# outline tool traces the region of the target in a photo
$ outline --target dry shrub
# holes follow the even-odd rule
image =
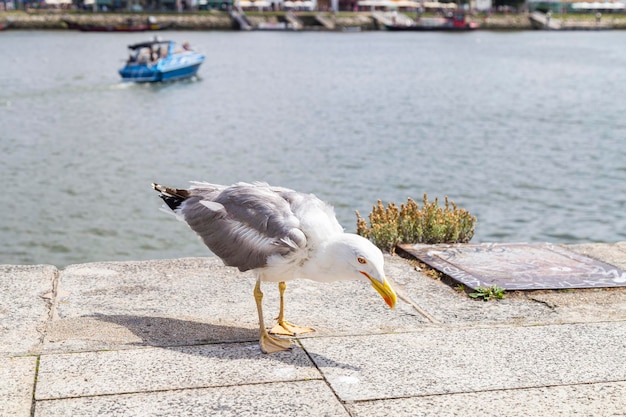
[[[393,252],[396,245],[400,243],[421,243],[426,244],[449,243],[468,243],[474,235],[474,227],[477,219],[466,210],[458,208],[454,202],[445,197],[445,206],[440,208],[437,197],[433,202],[428,202],[428,196],[424,193],[422,208],[412,199],[408,197],[407,204],[401,204],[399,209],[392,201],[385,207],[379,199],[369,216],[370,226],[357,210],[357,233],[369,239],[382,250]]]

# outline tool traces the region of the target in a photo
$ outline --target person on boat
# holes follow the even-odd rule
[[[142,48],[137,54],[137,60],[138,64],[143,65],[147,64],[151,60],[151,56],[150,51],[148,48]]]

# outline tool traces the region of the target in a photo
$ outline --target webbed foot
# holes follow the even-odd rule
[[[265,332],[263,332],[260,337],[259,343],[262,353],[273,353],[287,350],[291,349],[291,341],[287,339],[283,339],[274,337],[270,335]]]
[[[302,333],[314,332],[315,330],[314,328],[295,325],[285,320],[280,321],[268,332],[272,334],[291,336],[295,336]]]

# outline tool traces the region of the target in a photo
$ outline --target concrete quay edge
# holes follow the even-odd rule
[[[624,416],[626,405],[626,289],[512,292],[500,301],[480,302],[425,274],[403,258],[386,256],[386,272],[400,296],[397,308],[390,311],[374,290],[359,282],[320,284],[304,280],[287,283],[286,317],[294,323],[316,327],[317,333],[295,338],[293,350],[264,356],[257,346],[258,326],[253,295],[254,276],[223,266],[218,258],[191,258],[128,262],[102,262],[71,265],[60,270],[51,265],[0,265],[0,417],[205,415],[218,416],[509,416],[552,415]],[[568,249],[626,269],[626,242],[567,245]],[[275,284],[263,284],[266,326],[271,326],[279,304]]]

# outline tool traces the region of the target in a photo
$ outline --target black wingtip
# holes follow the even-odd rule
[[[160,193],[159,195],[167,205],[170,209],[175,210],[180,206],[183,201],[189,197],[189,193],[187,190],[175,189],[160,185],[161,184],[153,183],[152,184],[153,189]]]

